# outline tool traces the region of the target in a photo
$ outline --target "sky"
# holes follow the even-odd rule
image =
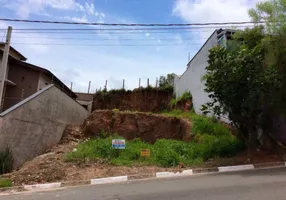
[[[104,87],[106,79],[108,89],[115,89],[122,88],[123,78],[125,82],[125,89],[137,88],[141,77],[141,86],[146,86],[148,77],[154,86],[157,77],[171,73],[182,74],[186,69],[189,53],[191,58],[200,48],[215,28],[184,30],[138,30],[108,31],[93,31],[97,28],[119,28],[117,27],[110,27],[83,25],[67,25],[7,22],[0,21],[0,40],[5,41],[5,30],[9,25],[13,27],[12,38],[12,46],[28,58],[27,62],[48,69],[68,86],[73,82],[73,92],[87,92],[88,84],[91,80],[91,92]],[[195,23],[218,22],[250,21],[247,10],[255,6],[259,0],[12,0],[0,0],[0,18],[78,22],[119,23]],[[91,29],[87,31],[70,30],[66,31],[24,31],[18,29]]]

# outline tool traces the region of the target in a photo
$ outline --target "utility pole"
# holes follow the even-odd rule
[[[10,26],[9,25],[6,40],[6,41],[3,54],[1,66],[0,70],[1,70],[0,76],[1,81],[0,88],[0,106],[1,111],[2,111],[4,99],[4,89],[7,71],[7,67],[9,54],[11,39],[12,31],[12,27]]]

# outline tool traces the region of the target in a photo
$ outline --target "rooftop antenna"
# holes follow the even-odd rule
[[[190,53],[188,53],[188,63],[190,60]]]

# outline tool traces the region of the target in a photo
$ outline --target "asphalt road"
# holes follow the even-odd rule
[[[277,168],[275,169],[271,169],[255,170],[240,172],[223,173],[207,175],[201,175],[189,177],[172,179],[161,179],[142,181],[135,181],[123,184],[115,184],[95,186],[87,186],[70,188],[58,190],[41,192],[33,192],[17,194],[6,196],[0,196],[0,200],[71,200],[156,200],[258,200],[286,200],[286,168]]]

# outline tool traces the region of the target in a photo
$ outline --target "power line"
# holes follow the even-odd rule
[[[160,29],[164,31],[155,31],[158,29],[15,29],[17,30],[13,32],[14,35],[21,34],[72,34],[70,35],[79,34],[77,35],[82,34],[88,35],[95,34],[99,35],[102,34],[107,34],[114,35],[119,34],[117,35],[124,34],[131,34],[129,35],[136,34],[172,34],[181,33],[179,34],[193,33],[210,32],[214,30],[200,30],[196,29],[194,30],[187,27],[180,27],[184,29],[179,28],[163,30],[164,29]],[[247,26],[240,26],[238,27],[230,27],[227,29],[232,29],[244,27],[249,27]],[[4,29],[0,29],[0,32],[4,32],[6,30]],[[145,31],[149,30],[148,32],[144,32],[141,30],[145,30]],[[224,29],[226,28],[225,26]]]
[[[12,44],[21,45],[36,45],[53,46],[90,46],[107,47],[112,47],[119,46],[117,47],[126,46],[126,47],[128,46],[132,47],[137,46],[144,46],[148,47],[148,46],[152,47],[169,46],[192,46],[201,45],[200,43],[196,44],[165,44],[167,45],[161,44],[154,45],[142,44],[132,44],[124,45],[126,44],[120,45],[115,45],[97,44],[76,44],[66,43],[68,44],[60,43],[14,43]]]
[[[153,23],[148,24],[144,23],[132,23],[134,24],[128,23],[120,23],[122,24],[116,23],[107,23],[87,22],[76,22],[56,21],[52,21],[36,20],[32,20],[14,19],[4,18],[0,18],[0,21],[20,22],[25,23],[35,23],[54,24],[60,24],[79,25],[84,25],[103,26],[149,26],[165,26],[163,27],[170,26],[198,26],[217,25],[234,25],[249,24],[266,23],[264,22],[251,22],[247,21],[235,22],[219,22],[201,23],[195,23],[177,24],[173,24]]]
[[[136,38],[138,39],[134,38],[88,38],[66,37],[23,37],[15,36],[12,38],[21,39],[53,39],[58,40],[56,39],[63,40],[79,40],[96,41],[112,41],[116,40],[129,41],[139,40],[140,41],[158,41],[156,40],[165,41],[172,41],[176,40],[176,38]],[[195,37],[197,38],[191,37],[193,38],[187,37],[189,38],[179,38],[177,39],[187,40],[193,40],[208,39],[207,37],[203,38],[204,37]]]
[[[40,32],[22,31],[14,31],[13,34],[39,34],[43,33],[48,34],[79,34],[86,34],[84,35],[93,34],[119,34],[117,35],[124,34],[143,34],[147,33],[154,34],[164,34],[179,33],[183,34],[184,33],[192,33],[211,32],[214,30],[205,31],[207,30],[203,30],[201,31],[154,31],[150,32],[130,31],[123,32],[123,31],[118,32],[114,31],[110,32],[102,31],[94,31],[86,32],[88,31],[82,32],[64,32],[60,31],[44,32]]]
[[[146,31],[155,30],[181,30],[200,29],[204,29],[223,28],[231,28],[231,26],[223,26],[219,25],[221,26],[204,26],[186,27],[167,27],[161,28],[163,27],[149,28],[125,28],[111,28],[105,29],[107,28],[95,28],[97,29],[91,28],[80,28],[82,29],[76,28],[15,28],[12,30],[21,31],[100,31],[113,30],[117,31],[120,30],[127,31],[125,30],[134,31],[138,31],[143,30],[141,31],[148,30]],[[235,25],[235,28],[252,26],[254,25]],[[0,31],[5,31],[8,29],[0,29]]]

